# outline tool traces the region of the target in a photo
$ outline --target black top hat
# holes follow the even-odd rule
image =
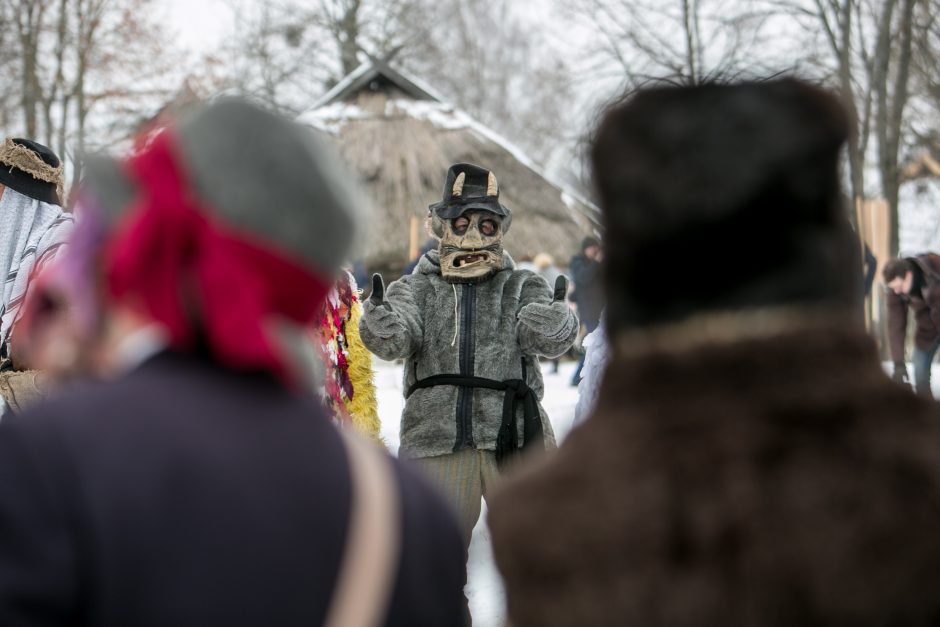
[[[430,205],[429,209],[442,219],[453,219],[468,211],[475,210],[488,211],[500,216],[507,217],[511,215],[511,211],[499,202],[499,187],[495,175],[489,170],[472,164],[460,163],[451,166],[447,173],[443,191],[443,198],[440,202]]]
[[[61,195],[63,180],[63,170],[60,160],[52,150],[45,146],[31,140],[19,138],[7,138],[0,147],[0,184],[32,198],[51,204],[61,205]]]

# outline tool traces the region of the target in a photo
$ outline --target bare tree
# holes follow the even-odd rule
[[[628,87],[667,77],[676,82],[696,83],[716,77],[729,78],[763,73],[780,61],[757,53],[759,45],[765,37],[765,24],[771,13],[755,8],[754,3],[735,0],[567,0],[560,6],[574,19],[588,26],[598,36],[587,52],[594,62],[595,71],[615,71],[623,78]]]
[[[175,57],[166,47],[159,23],[153,17],[154,0],[0,0],[0,15],[17,36],[6,39],[4,49],[20,62],[0,74],[7,92],[17,93],[18,111],[6,111],[7,125],[13,127],[21,124],[25,135],[44,141],[64,157],[80,153],[86,149],[89,125],[94,125],[98,146],[122,138],[144,111],[154,108],[170,91]],[[81,163],[72,163],[73,183],[81,176]]]

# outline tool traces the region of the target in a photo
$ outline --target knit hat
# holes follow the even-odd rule
[[[59,157],[46,146],[30,140],[21,138],[6,138],[0,148],[0,184],[29,197],[51,204],[60,205],[63,192],[63,169]]]
[[[348,253],[368,205],[335,154],[315,132],[239,99],[222,99],[199,110],[156,135],[142,151],[121,164],[112,161],[109,169],[100,160],[90,171],[86,187],[102,206],[103,215],[117,216],[118,223],[108,245],[106,267],[108,285],[114,298],[142,304],[146,314],[167,328],[172,347],[185,351],[201,341],[219,363],[233,368],[272,370],[290,381],[285,352],[299,342],[271,342],[271,325],[302,327],[309,325]],[[134,198],[123,212],[119,206]]]
[[[499,202],[499,187],[496,177],[490,170],[472,164],[461,163],[450,166],[446,175],[441,202],[430,205],[429,210],[443,220],[455,219],[467,211],[476,210],[488,211],[504,218],[503,223],[504,232],[508,229],[508,225],[511,220],[511,211]]]
[[[595,181],[600,197],[607,240],[617,244],[604,250],[609,319],[616,325],[644,325],[683,318],[696,312],[758,306],[830,303],[851,307],[857,297],[857,244],[849,230],[841,190],[838,154],[850,131],[850,119],[838,99],[824,90],[793,79],[764,82],[653,88],[641,91],[606,114],[596,134],[592,151]]]

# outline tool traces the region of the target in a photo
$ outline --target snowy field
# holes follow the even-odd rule
[[[505,617],[505,597],[501,580],[493,562],[489,531],[485,524],[486,506],[474,531],[469,553],[467,594],[475,627],[497,627],[503,624]],[[382,421],[382,435],[393,453],[398,453],[400,417],[404,404],[402,389],[402,365],[376,359],[375,366],[379,413]],[[574,411],[577,400],[577,389],[569,384],[576,366],[575,362],[562,362],[559,374],[552,374],[550,362],[543,364],[542,369],[546,389],[543,406],[550,417],[559,442],[570,430],[574,417]]]

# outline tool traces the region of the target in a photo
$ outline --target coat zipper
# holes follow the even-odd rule
[[[462,291],[459,364],[460,374],[467,376],[474,376],[474,330],[475,284],[463,284]],[[456,412],[457,433],[454,451],[474,446],[472,425],[473,389],[468,387],[459,387]]]

